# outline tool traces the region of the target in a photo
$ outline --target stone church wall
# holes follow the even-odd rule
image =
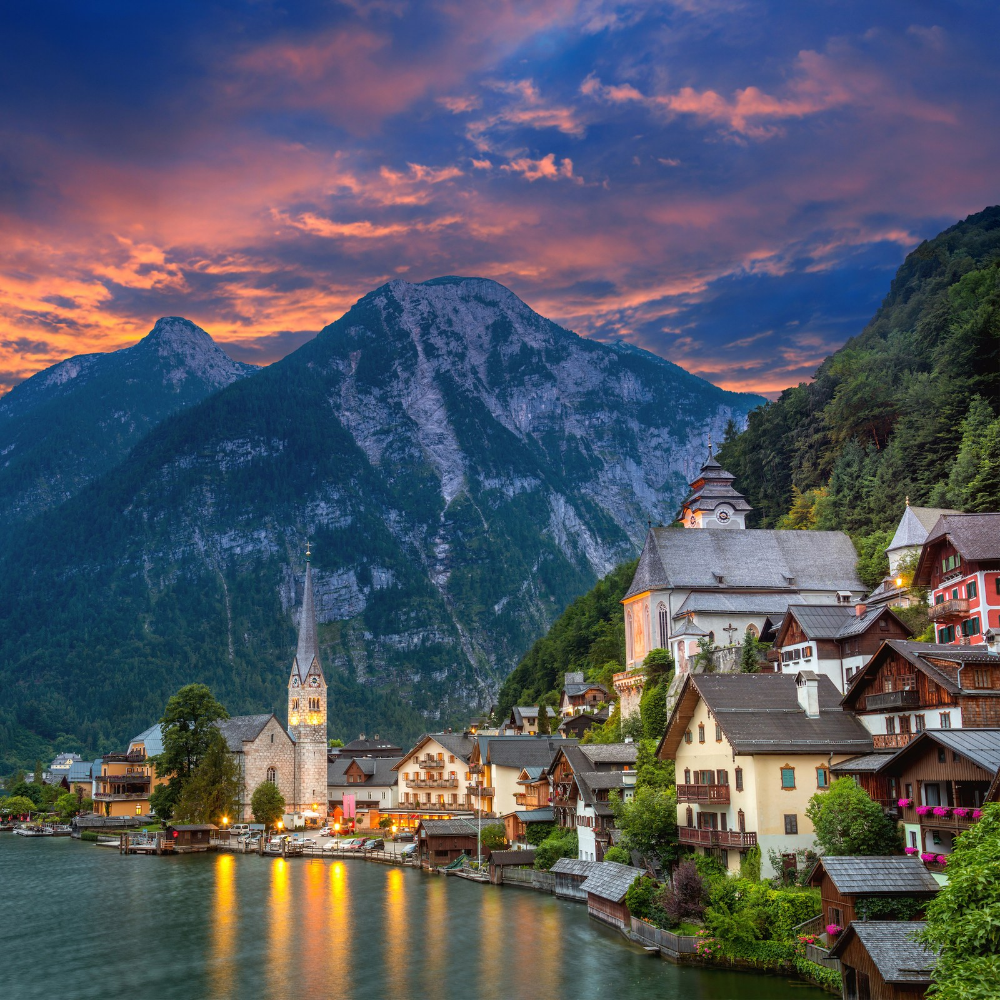
[[[295,798],[295,751],[293,742],[275,718],[272,718],[255,741],[244,744],[244,822],[251,822],[250,798],[257,786],[267,780],[267,770],[273,766],[276,771],[276,783],[287,804],[291,804]]]

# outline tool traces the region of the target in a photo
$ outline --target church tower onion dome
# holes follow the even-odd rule
[[[691,482],[691,493],[684,502],[678,517],[686,528],[745,528],[745,516],[752,509],[745,499],[733,486],[735,477],[724,469],[715,458],[710,444],[707,459],[695,480]]]

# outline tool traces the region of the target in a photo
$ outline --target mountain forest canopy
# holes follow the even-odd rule
[[[994,206],[967,218],[911,252],[902,264],[880,309],[863,331],[822,363],[813,381],[784,391],[778,399],[751,412],[745,432],[731,425],[718,456],[755,509],[749,521],[757,527],[844,529],[858,539],[872,539],[870,548],[885,547],[907,503],[975,512],[1000,509],[1000,207]]]

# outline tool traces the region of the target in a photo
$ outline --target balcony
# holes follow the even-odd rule
[[[678,831],[680,843],[690,845],[746,849],[756,846],[757,842],[756,832],[725,831],[706,829],[700,829],[692,827],[680,827]]]
[[[900,749],[906,746],[913,739],[913,734],[909,733],[894,733],[892,734],[879,734],[873,735],[873,747],[875,750],[884,749]]]
[[[97,792],[93,795],[94,801],[139,801],[148,799],[148,793],[143,792],[133,793],[123,793]]]
[[[445,765],[445,761],[434,757],[426,756],[423,758],[416,760],[414,766],[424,769],[437,768],[443,768]]]
[[[955,815],[955,807],[947,807],[947,815],[937,816],[932,813],[924,815],[916,815],[916,821],[924,828],[944,830],[967,830],[978,822],[978,817],[973,816],[974,812],[979,811],[979,807],[957,807],[966,815]],[[912,807],[906,810],[907,814],[916,812]]]
[[[410,788],[458,788],[458,777],[450,777],[448,778],[432,778],[410,779],[405,782],[406,786]]]
[[[467,793],[474,796],[493,797],[495,793],[495,788],[492,786],[481,786],[470,784],[467,787]]]
[[[730,786],[718,784],[677,784],[676,789],[678,802],[684,802],[730,804]]]
[[[920,693],[915,689],[908,690],[888,691],[877,694],[869,694],[866,698],[866,711],[880,711],[900,709],[915,709],[920,707]]]
[[[969,611],[969,600],[965,598],[953,598],[928,607],[928,616],[934,622],[945,621],[967,615]]]

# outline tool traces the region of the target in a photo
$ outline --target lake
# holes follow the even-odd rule
[[[0,885],[3,889],[4,996],[13,1000],[117,1000],[125,997],[194,1000],[209,998],[333,1000],[384,997],[480,1000],[602,998],[617,1000],[829,1000],[829,995],[804,984],[775,977],[678,967],[645,953],[587,915],[586,907],[520,888],[482,885],[359,860],[281,859],[211,853],[173,857],[120,856],[117,851],[65,838],[31,839],[0,835]]]

